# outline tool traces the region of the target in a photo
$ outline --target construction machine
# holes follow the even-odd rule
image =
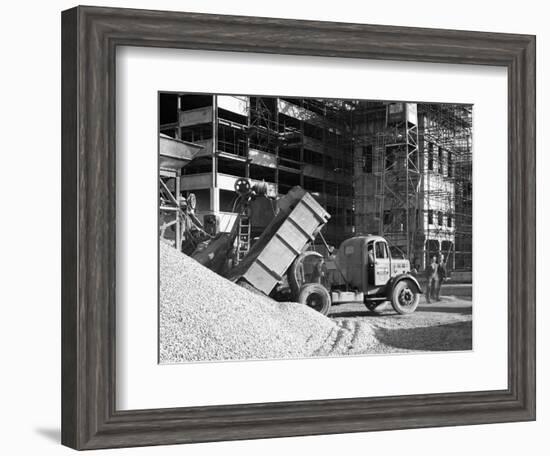
[[[253,182],[245,178],[238,178],[234,184],[236,199],[233,206],[233,211],[237,215],[232,228],[229,232],[220,232],[211,237],[208,241],[198,246],[196,250],[190,256],[203,265],[220,274],[225,275],[243,261],[249,253],[251,245],[251,204],[256,198],[263,197],[268,198],[268,188],[264,182]]]
[[[326,315],[332,305],[360,302],[373,312],[383,302],[390,301],[395,311],[400,314],[410,314],[417,308],[422,291],[416,278],[412,275],[409,260],[392,258],[387,242],[383,237],[374,235],[356,236],[344,241],[336,252],[327,245],[320,231],[331,217],[328,213],[308,192],[299,187],[294,187],[277,202],[279,211],[254,245],[250,247],[238,265],[230,269],[226,275],[232,281],[247,284],[278,300],[290,300],[303,303]],[[319,237],[326,246],[324,255],[314,250],[315,241]]]
[[[206,232],[202,223],[195,214],[197,204],[196,197],[193,193],[187,193],[184,197],[180,190],[180,184],[182,169],[186,167],[203,148],[199,145],[180,140],[161,134],[159,138],[160,149],[159,160],[159,233],[160,239],[171,244],[178,250],[188,254],[194,251],[201,242],[210,239],[210,234]]]
[[[251,240],[251,231],[250,208],[252,201],[259,197],[270,198],[266,182],[254,182],[245,178],[236,179],[234,187],[236,196],[232,212],[238,214],[230,232],[220,232],[216,225],[217,215],[208,213],[201,222],[197,215],[197,200],[195,194],[188,192],[182,195],[180,182],[183,169],[203,150],[202,146],[177,139],[161,134],[159,139],[160,143],[159,166],[159,238],[171,244],[178,250],[218,273],[222,274],[239,263],[249,252]]]

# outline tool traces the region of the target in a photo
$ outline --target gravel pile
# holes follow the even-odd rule
[[[352,348],[357,332],[338,323],[301,304],[276,302],[263,295],[252,292],[225,279],[161,241],[160,246],[160,363],[172,363],[192,361],[297,358],[312,356],[341,355]],[[374,337],[369,333],[363,337]]]

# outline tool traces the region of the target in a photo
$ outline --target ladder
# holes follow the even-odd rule
[[[250,249],[251,237],[251,226],[249,212],[245,209],[239,216],[238,224],[238,236],[237,249],[236,264],[239,264],[242,260],[248,253]]]

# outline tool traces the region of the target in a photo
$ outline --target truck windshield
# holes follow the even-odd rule
[[[392,258],[395,259],[405,259],[406,257],[404,252],[400,248],[395,246],[391,246],[390,249],[390,253]]]

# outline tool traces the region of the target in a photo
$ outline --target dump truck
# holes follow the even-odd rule
[[[322,237],[321,230],[330,218],[330,214],[317,202],[313,196],[300,187],[294,187],[277,202],[279,211],[257,241],[238,264],[228,272],[227,277],[234,282],[245,284],[279,300],[290,300],[300,302],[326,315],[332,305],[360,302],[373,312],[383,302],[390,301],[395,311],[400,314],[412,313],[417,308],[421,289],[417,279],[412,275],[409,260],[392,258],[387,242],[383,237],[374,235],[356,236],[344,241],[335,253],[326,245],[325,255],[313,250],[316,238]]]

